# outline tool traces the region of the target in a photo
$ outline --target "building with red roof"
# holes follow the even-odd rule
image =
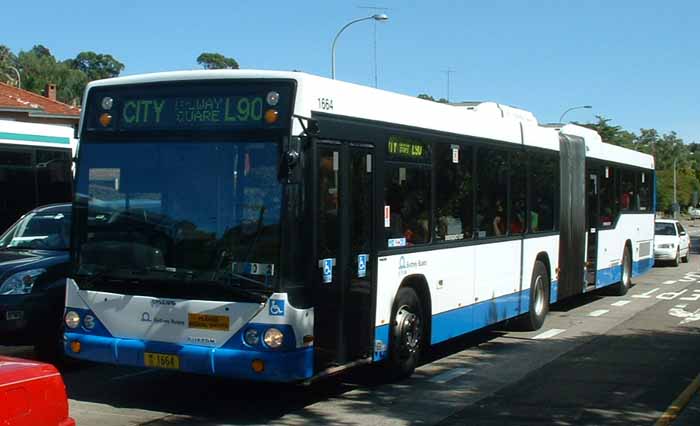
[[[45,91],[46,97],[0,82],[0,120],[7,120],[45,124],[53,124],[74,126],[78,124],[80,116],[80,108],[63,103],[56,100],[57,89],[55,84],[48,84]]]

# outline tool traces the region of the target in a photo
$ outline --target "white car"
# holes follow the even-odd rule
[[[672,261],[676,267],[682,261],[687,263],[690,250],[690,238],[684,228],[677,220],[667,219],[657,219],[655,222],[654,255],[656,261],[662,260]]]

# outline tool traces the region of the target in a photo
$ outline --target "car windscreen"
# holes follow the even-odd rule
[[[676,232],[675,227],[673,223],[661,223],[657,222],[656,224],[655,222],[655,235],[664,235],[675,236]]]
[[[31,212],[14,224],[0,239],[0,248],[13,249],[67,250],[70,248],[70,213],[66,212]]]

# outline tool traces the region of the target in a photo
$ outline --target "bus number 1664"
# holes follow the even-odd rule
[[[318,107],[323,110],[333,110],[333,99],[327,98],[318,98]]]

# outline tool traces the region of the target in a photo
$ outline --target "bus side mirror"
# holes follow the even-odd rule
[[[287,151],[283,153],[280,163],[279,173],[279,179],[284,180],[288,183],[295,183],[298,181],[295,177],[295,171],[299,162],[300,156],[299,152],[293,149]]]

